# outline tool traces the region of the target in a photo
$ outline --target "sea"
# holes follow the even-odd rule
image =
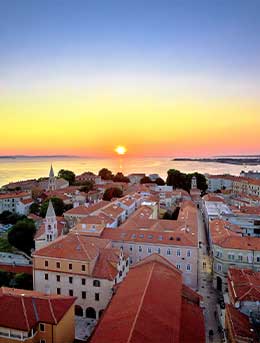
[[[158,174],[165,179],[169,169],[176,169],[186,173],[193,172],[199,172],[205,174],[226,174],[239,175],[242,170],[260,170],[260,165],[254,166],[225,164],[212,162],[184,161],[174,161],[172,157],[154,157],[132,158],[125,156],[118,158],[68,157],[55,157],[27,157],[5,158],[0,158],[0,187],[10,182],[22,180],[31,179],[48,176],[51,164],[52,164],[56,175],[60,169],[68,169],[73,171],[78,174],[88,171],[96,173],[102,168],[108,168],[114,173],[120,171],[126,175],[134,172],[150,174]]]

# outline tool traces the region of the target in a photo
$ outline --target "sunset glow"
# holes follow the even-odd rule
[[[138,1],[109,5],[105,1],[101,12],[97,2],[79,1],[79,6],[73,6],[73,2],[64,2],[62,6],[55,2],[30,2],[30,8],[17,0],[15,14],[11,1],[0,2],[1,40],[2,44],[0,60],[0,106],[1,134],[0,155],[25,154],[37,155],[62,154],[115,158],[114,147],[121,141],[127,148],[127,157],[141,156],[204,156],[238,154],[258,154],[260,150],[260,88],[259,84],[260,54],[259,40],[260,30],[259,12],[260,2],[237,2],[235,7],[227,1],[223,6],[215,0],[208,6],[204,6],[199,0],[194,9],[193,1],[153,2],[148,6]],[[50,4],[51,12],[46,4]]]
[[[127,149],[123,146],[118,146],[115,148],[115,152],[119,155],[124,155],[126,153]]]

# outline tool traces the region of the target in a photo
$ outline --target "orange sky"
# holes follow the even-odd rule
[[[110,90],[106,92],[99,89],[88,97],[84,93],[84,89],[76,94],[67,90],[56,93],[48,92],[44,94],[30,93],[10,97],[7,93],[0,101],[1,125],[1,139],[0,154],[70,154],[88,156],[113,156],[115,146],[124,145],[128,148],[128,156],[200,156],[230,154],[252,154],[260,152],[260,104],[251,99],[227,98],[223,97],[216,99],[209,96],[175,96],[169,92],[168,94],[153,91],[140,94],[126,91],[118,97],[116,93]]]

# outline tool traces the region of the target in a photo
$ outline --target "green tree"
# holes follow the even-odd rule
[[[18,273],[14,275],[10,282],[10,287],[21,289],[32,290],[33,288],[33,280],[32,275],[24,273]]]
[[[152,183],[151,179],[147,176],[145,176],[140,180],[140,184]]]
[[[31,250],[34,246],[34,236],[36,232],[36,228],[34,223],[33,220],[28,219],[24,219],[19,221],[11,228],[11,229],[8,233],[8,240],[11,245],[22,251],[23,251],[29,255],[30,255],[31,251]]]
[[[9,286],[10,278],[10,273],[6,272],[7,271],[0,270],[0,287],[5,286],[9,287],[7,286]]]
[[[0,237],[0,251],[3,252],[8,252],[12,253],[13,252],[13,248],[10,244],[7,238],[3,237]]]
[[[102,178],[100,179],[107,180],[113,180],[113,175],[111,171],[106,168],[102,168],[99,172],[98,175]]]
[[[26,218],[26,216],[15,213],[8,211],[3,211],[0,215],[0,222],[3,224],[14,224],[19,220]]]
[[[196,178],[197,184],[197,188],[204,192],[206,191],[208,187],[206,178],[203,174],[195,172],[196,173],[187,174],[187,180],[189,189],[188,190],[191,188],[191,180],[194,175]]]
[[[33,203],[30,207],[30,213],[32,213],[38,215],[39,215],[40,209],[40,207],[38,203]]]
[[[58,173],[58,177],[61,178],[62,178],[68,181],[71,186],[75,181],[75,177],[76,179],[75,173],[73,171],[61,169]]]
[[[83,192],[88,193],[89,191],[93,190],[94,186],[94,183],[91,181],[85,181],[80,188],[80,191]]]
[[[112,198],[119,198],[123,196],[123,191],[120,189],[115,187],[111,187],[111,188],[106,189],[106,191],[105,191],[103,196],[103,200],[110,201],[111,201]]]
[[[119,172],[114,176],[113,181],[116,182],[124,182],[129,183],[130,181],[128,177],[124,176],[125,175],[121,172]]]
[[[65,209],[65,205],[62,199],[61,199],[57,197],[53,197],[50,199],[48,199],[44,201],[40,208],[40,216],[44,218],[46,215],[47,210],[49,202],[49,200],[51,200],[54,208],[55,213],[57,216],[61,216],[64,213]]]
[[[165,181],[161,178],[159,176],[155,181],[154,183],[160,186],[161,186],[165,185]]]
[[[169,171],[168,169],[167,175],[166,184],[173,187],[174,188],[181,188],[185,190],[188,190],[188,186],[186,176],[186,174],[182,173],[179,171],[174,169],[170,169]]]

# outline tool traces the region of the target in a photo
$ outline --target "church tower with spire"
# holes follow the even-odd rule
[[[52,165],[51,164],[50,173],[49,171],[48,187],[48,191],[51,191],[56,190],[56,179],[54,175],[54,173]]]
[[[45,219],[45,241],[50,242],[54,240],[58,237],[57,222],[56,216],[51,199],[49,202],[48,207]]]
[[[195,176],[193,176],[191,180],[191,189],[197,189],[197,180]]]

